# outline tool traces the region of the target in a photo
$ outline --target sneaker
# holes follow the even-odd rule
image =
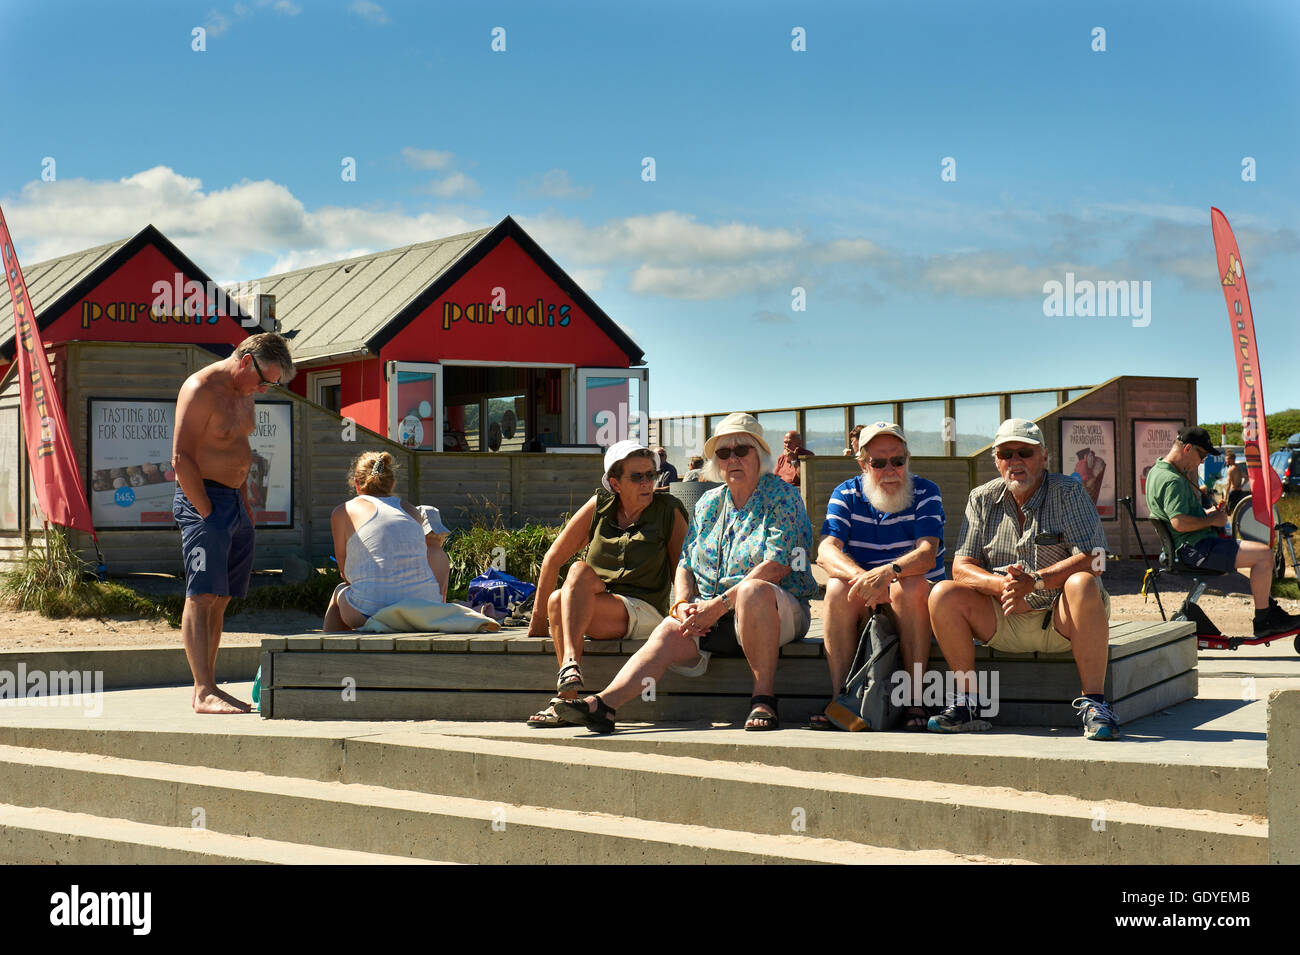
[[[1083,724],[1085,738],[1105,741],[1118,739],[1121,735],[1116,717],[1108,704],[1095,702],[1084,696],[1073,700],[1072,705],[1080,714]]]
[[[964,703],[948,705],[942,712],[928,720],[927,727],[928,731],[949,733],[987,731],[993,728],[990,721],[977,717],[975,707]]]
[[[1268,608],[1262,613],[1257,612],[1253,626],[1253,632],[1255,638],[1285,634],[1300,629],[1300,616],[1290,614],[1283,610],[1274,600],[1270,598]]]

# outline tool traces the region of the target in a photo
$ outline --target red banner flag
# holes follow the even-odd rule
[[[1235,357],[1237,366],[1242,415],[1244,451],[1252,496],[1252,510],[1257,520],[1270,529],[1270,545],[1273,539],[1273,507],[1282,495],[1281,485],[1270,464],[1262,385],[1252,313],[1241,258],[1235,237],[1223,213],[1212,206],[1211,213],[1212,232],[1217,256],[1218,274],[1228,308]]]
[[[15,350],[20,388],[21,410],[29,462],[40,507],[49,520],[56,524],[95,534],[84,488],[72,449],[65,418],[36,323],[30,300],[2,210],[0,210],[0,253],[14,308],[15,326]]]

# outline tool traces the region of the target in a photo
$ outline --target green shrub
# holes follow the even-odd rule
[[[122,585],[100,582],[89,574],[89,565],[72,549],[63,528],[51,527],[43,541],[35,543],[19,563],[0,578],[0,601],[11,609],[36,611],[49,618],[121,616],[133,616],[156,620],[167,613],[153,601]]]
[[[494,566],[521,580],[536,583],[545,554],[561,531],[569,515],[564,515],[561,525],[551,527],[531,523],[517,529],[505,528],[498,515],[491,523],[478,518],[467,529],[454,531],[447,541],[446,548],[450,563],[450,575],[447,599],[465,599],[471,580]],[[560,573],[561,579],[576,557],[566,562]],[[504,557],[504,567],[501,567],[500,557]]]

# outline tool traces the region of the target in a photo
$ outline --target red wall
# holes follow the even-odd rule
[[[41,332],[45,344],[70,341],[135,341],[157,343],[236,344],[259,329],[242,327],[239,322],[224,315],[191,317],[183,314],[184,282],[198,277],[181,276],[180,300],[176,300],[176,268],[154,245],[146,245],[94,288],[85,298],[75,304]],[[169,312],[153,308],[161,293],[154,291],[154,283],[162,281],[171,288],[173,309]],[[201,297],[203,313],[207,313],[209,297],[205,290]]]
[[[629,367],[628,357],[512,239],[506,238],[380,350],[381,361],[433,362],[457,359],[525,363],[570,363],[576,366]],[[492,312],[495,286],[505,289],[504,312]],[[380,387],[380,422],[386,422],[387,393]],[[367,375],[367,393],[374,395]]]
[[[380,396],[385,390],[380,359],[368,358],[343,363],[302,368],[289,386],[290,390],[306,398],[312,398],[307,389],[307,378],[309,374],[325,371],[340,370],[341,415],[353,419],[358,425],[386,435]]]

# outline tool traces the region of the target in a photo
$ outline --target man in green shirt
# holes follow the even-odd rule
[[[1300,616],[1285,613],[1270,597],[1273,555],[1267,544],[1251,541],[1237,541],[1219,536],[1217,529],[1223,526],[1225,519],[1222,502],[1209,510],[1201,507],[1199,490],[1185,474],[1194,473],[1206,456],[1219,453],[1203,428],[1183,427],[1168,454],[1153,466],[1146,480],[1146,497],[1151,516],[1166,522],[1170,527],[1178,560],[1187,565],[1229,573],[1236,569],[1249,577],[1256,610],[1253,625],[1254,637],[1262,637],[1288,633],[1300,628]]]

